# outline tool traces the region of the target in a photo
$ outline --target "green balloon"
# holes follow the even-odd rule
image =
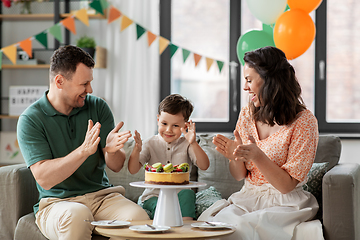
[[[242,65],[244,65],[244,61],[243,58],[245,53],[251,51],[255,50],[262,47],[269,46],[275,46],[273,38],[270,34],[265,31],[261,30],[251,30],[242,35],[238,40],[237,45],[237,54],[238,58]]]

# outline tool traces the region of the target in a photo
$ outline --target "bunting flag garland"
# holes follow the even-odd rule
[[[16,45],[14,44],[3,48],[2,49],[3,52],[15,66],[16,63],[16,51],[17,53]]]
[[[169,44],[170,52],[170,58],[172,58],[175,53],[178,49],[178,46],[177,46],[173,44]]]
[[[121,26],[120,31],[122,31],[128,27],[134,22],[126,16],[124,15],[123,15],[121,23]]]
[[[117,9],[115,7],[111,6],[109,10],[108,24],[114,21],[119,18],[120,18],[121,14],[121,12]]]
[[[190,54],[192,52],[188,51],[190,50],[182,49],[183,56],[183,60],[184,64]]]
[[[120,28],[120,33],[126,29],[133,23],[135,23],[136,29],[136,38],[137,40],[146,33],[148,47],[150,47],[155,40],[158,39],[159,47],[159,56],[163,53],[168,46],[170,51],[170,58],[172,58],[179,48],[182,50],[183,63],[185,63],[189,56],[193,54],[195,65],[196,68],[203,57],[205,58],[207,71],[208,72],[215,61],[220,74],[221,73],[225,63],[224,61],[216,60],[212,58],[198,54],[174,44],[169,40],[161,36],[155,34],[140,25],[125,15],[119,10],[113,6],[110,6],[107,0],[94,0],[88,5],[98,13],[104,15],[104,10],[108,9],[108,25],[121,17]],[[13,64],[16,64],[17,54],[16,56],[17,46],[18,46],[32,58],[32,40],[35,39],[48,50],[48,33],[55,37],[60,43],[63,43],[63,39],[61,25],[76,35],[76,31],[75,18],[87,26],[89,26],[89,18],[86,8],[74,11],[72,15],[62,20],[53,26],[34,36],[21,41],[17,43],[0,49],[0,71],[2,68],[2,57],[3,53],[8,57]]]
[[[137,24],[136,25],[137,39],[139,39],[146,31],[144,28]]]
[[[47,49],[48,47],[48,43],[47,34],[46,32],[42,32],[38,34],[35,37],[35,39]]]
[[[48,29],[50,34],[51,34],[61,43],[63,43],[63,39],[60,25],[59,24],[55,24],[55,25],[51,27]]]
[[[194,53],[194,56],[195,66],[197,66],[202,57],[201,55]]]
[[[148,44],[149,48],[153,42],[154,42],[157,37],[156,35],[149,31],[147,32]]]
[[[76,10],[75,17],[82,22],[87,26],[89,26],[89,20],[87,12],[85,8],[81,9],[77,11]]]
[[[75,35],[76,35],[76,31],[75,22],[74,18],[71,16],[64,19],[65,20],[60,21],[63,25],[66,28],[70,31]]]
[[[207,71],[209,71],[209,70],[212,65],[214,61],[213,59],[206,57],[206,63]]]
[[[93,1],[88,5],[93,8],[96,12],[101,14],[104,15],[104,13],[101,1],[99,0],[95,0]]]
[[[159,54],[161,55],[165,49],[166,49],[170,42],[170,41],[163,37],[159,36]]]
[[[28,55],[31,59],[32,57],[32,40],[33,39],[29,38],[27,39],[26,39],[20,42],[19,45]]]
[[[224,65],[224,62],[220,61],[216,60],[218,61],[216,61],[220,72],[221,72]]]

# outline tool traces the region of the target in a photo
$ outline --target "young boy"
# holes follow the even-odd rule
[[[193,106],[189,101],[178,94],[173,94],[166,97],[159,105],[157,118],[158,124],[158,134],[145,141],[143,145],[139,132],[135,131],[135,145],[130,157],[128,165],[129,172],[133,174],[137,173],[142,166],[146,163],[153,164],[159,162],[166,164],[169,162],[175,165],[183,163],[193,163],[202,170],[206,170],[209,166],[209,160],[206,154],[196,141],[196,136],[195,125],[192,121],[188,122],[190,116],[193,110]],[[178,192],[178,196],[183,220],[190,220],[195,218],[195,193],[190,189],[185,189]],[[145,189],[138,202],[149,214],[151,219],[153,219],[159,194],[159,189]]]

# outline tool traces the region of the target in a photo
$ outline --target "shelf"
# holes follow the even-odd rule
[[[2,65],[2,69],[49,69],[50,67],[50,65],[48,64],[40,64],[38,65]]]
[[[18,21],[33,20],[33,21],[40,20],[53,20],[54,18],[54,14],[0,14],[0,20],[14,21]],[[88,14],[89,19],[106,19],[106,15],[98,14]],[[60,14],[61,19],[62,18],[65,18],[70,16],[73,14],[69,13],[64,13],[66,14]]]
[[[18,119],[19,117],[19,116],[5,115],[0,115],[0,119]]]

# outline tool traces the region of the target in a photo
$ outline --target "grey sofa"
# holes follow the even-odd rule
[[[324,236],[326,240],[347,240],[360,239],[360,168],[358,164],[338,164],[341,151],[341,143],[338,137],[327,135],[329,136],[320,136],[315,162],[329,162],[328,169],[322,180],[322,216],[319,216],[323,222],[324,230]],[[34,179],[29,169],[23,164],[0,167],[0,240],[7,240],[13,239],[18,240],[44,240],[46,239],[40,232],[34,222],[33,206],[37,201],[38,195]],[[234,192],[240,190],[242,183],[233,179],[228,170],[228,160],[216,151],[211,141],[214,134],[198,134],[198,139],[199,143],[208,155],[210,160],[210,167],[205,172],[192,167],[191,180],[207,183],[207,186],[197,191],[201,191],[211,186],[215,187],[221,194],[221,198],[227,198]],[[127,170],[127,161],[124,167],[119,173],[107,172],[112,184],[125,186],[126,192],[126,197],[136,202],[143,189],[129,186],[130,182],[144,180],[144,174],[143,170],[132,176]],[[128,157],[132,149],[134,142],[131,139],[124,148]],[[92,239],[107,239],[103,237],[94,235]]]

